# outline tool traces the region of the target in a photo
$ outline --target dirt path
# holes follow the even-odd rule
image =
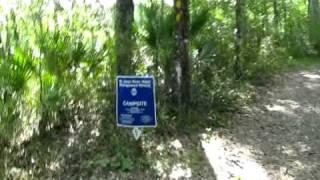
[[[237,115],[234,120],[236,123],[235,127],[230,130],[223,129],[213,132],[209,131],[202,135],[202,146],[215,173],[218,180],[236,179],[247,180],[261,180],[265,179],[278,180],[316,180],[320,179],[320,70],[304,71],[286,74],[277,86],[265,92],[261,93],[257,100],[257,103],[250,107],[242,114]]]

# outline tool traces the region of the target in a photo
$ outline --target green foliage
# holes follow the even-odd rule
[[[0,122],[0,141],[4,141],[8,144],[15,137],[22,127],[22,123],[20,113],[22,106],[24,100],[21,98],[24,94],[26,87],[27,82],[31,77],[34,70],[34,67],[31,60],[32,60],[29,54],[19,48],[16,48],[13,55],[9,54],[5,59],[0,59]]]
[[[134,169],[134,163],[133,161],[125,157],[124,158],[124,154],[119,153],[114,156],[112,157],[114,158],[106,157],[106,154],[104,154],[98,153],[88,161],[87,161],[85,165],[86,167],[91,169],[96,168],[100,168],[116,170],[125,171],[129,171]]]
[[[267,37],[268,38],[263,39],[261,43],[261,46],[257,55],[256,56],[256,60],[246,62],[245,67],[245,78],[247,78],[254,82],[256,84],[260,84],[260,85],[264,84],[277,72],[281,71],[288,62],[289,56],[284,48],[278,47],[275,46],[271,38]]]
[[[207,110],[211,109],[212,110],[220,112],[232,111],[239,107],[241,98],[240,93],[241,93],[240,89],[236,90],[233,80],[228,77],[223,77],[224,70],[219,70],[215,69],[214,71],[203,71],[206,75],[212,77],[207,80],[200,80],[195,81],[194,88],[195,86],[194,92],[197,98],[194,101],[196,107],[200,107]]]
[[[0,107],[1,112],[0,117],[0,140],[2,145],[6,145],[10,144],[11,140],[16,136],[18,132],[21,127],[21,122],[19,118],[19,113],[16,109],[18,104],[17,100],[12,98],[9,100],[4,100],[4,98],[1,98]],[[3,94],[3,96],[5,95],[7,94]]]
[[[30,58],[27,54],[26,56],[20,49],[15,49],[15,54],[0,62],[0,83],[2,87],[7,89],[8,91],[19,92],[23,91],[24,88],[28,79],[30,79],[32,71],[33,71],[34,67]]]
[[[306,56],[308,57],[300,58],[294,58],[290,57],[286,67],[284,68],[287,70],[298,69],[296,70],[303,69],[310,69],[319,68],[320,66],[320,62],[319,57],[313,56]]]
[[[197,35],[199,31],[203,28],[208,21],[209,17],[209,10],[207,9],[201,9],[200,12],[193,12],[192,16],[191,14],[192,21],[191,19],[190,32],[191,36],[193,36]]]

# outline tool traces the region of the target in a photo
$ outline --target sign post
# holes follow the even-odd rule
[[[138,128],[153,127],[157,127],[156,111],[155,88],[154,76],[117,76],[116,83],[117,90],[116,95],[116,113],[117,125],[120,127],[124,127],[133,128],[133,134],[135,139],[139,139],[140,135],[142,134],[142,130]]]

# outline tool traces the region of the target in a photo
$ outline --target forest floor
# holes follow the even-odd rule
[[[118,162],[108,157],[108,146],[114,146],[114,150],[122,146],[126,148],[125,142],[121,142],[116,146],[110,144],[98,134],[103,131],[94,120],[85,121],[74,129],[72,133],[63,131],[53,132],[47,137],[32,140],[25,148],[15,152],[13,160],[7,159],[8,179],[115,179],[165,179],[220,180],[262,180],[266,179],[275,180],[320,180],[320,70],[305,70],[285,73],[276,77],[273,85],[258,88],[256,99],[255,103],[243,108],[241,112],[226,117],[233,123],[228,127],[216,129],[207,124],[207,128],[187,129],[182,132],[176,132],[172,131],[157,133],[153,130],[146,130],[141,140],[144,159],[149,164],[147,168],[134,170],[137,165],[129,162],[123,157],[122,166],[130,168],[126,172],[122,170],[110,171],[110,167],[117,166]]]

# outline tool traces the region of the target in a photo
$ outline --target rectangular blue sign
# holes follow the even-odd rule
[[[117,90],[116,95],[116,113],[117,125],[123,127],[157,127],[156,111],[155,90],[154,76],[117,76],[116,83]]]

